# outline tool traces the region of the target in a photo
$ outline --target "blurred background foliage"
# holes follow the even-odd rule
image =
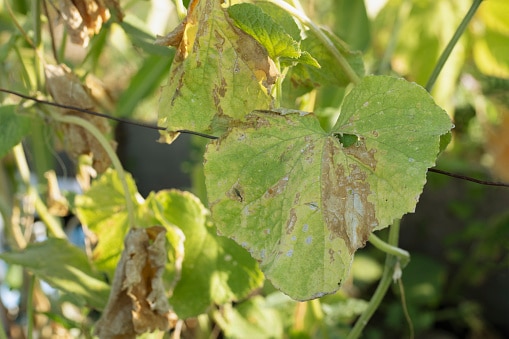
[[[403,271],[404,300],[418,338],[509,338],[509,297],[506,290],[509,285],[509,189],[484,186],[431,173],[415,214],[403,217],[400,246],[412,254],[411,262]],[[41,53],[48,59],[67,64],[91,89],[101,111],[120,117],[155,123],[160,89],[166,81],[175,51],[152,44],[157,35],[164,35],[178,25],[179,19],[172,0],[131,0],[120,2],[125,16],[122,22],[110,18],[85,48],[72,44],[55,10],[57,1],[47,1],[48,16],[32,9],[37,0],[0,0],[0,87],[36,95],[42,90],[36,54]],[[431,94],[438,104],[446,109],[455,122],[452,142],[439,159],[438,168],[482,179],[509,182],[509,11],[507,0],[485,0],[442,70]],[[388,74],[399,75],[425,86],[440,55],[468,9],[471,1],[459,0],[309,0],[301,2],[305,12],[316,22],[327,27],[349,44],[352,49],[363,52],[367,74]],[[345,336],[356,317],[365,307],[381,275],[384,255],[369,245],[356,255],[350,282],[337,294],[306,303],[293,302],[267,284],[259,295],[233,305],[221,305],[202,316],[187,321],[183,337],[246,337],[337,338]],[[172,187],[190,190],[205,202],[205,195],[200,163],[205,141],[199,138],[182,137],[170,146],[155,143],[157,131],[119,124],[114,127],[119,153],[126,170],[132,173],[142,194],[155,190]],[[90,336],[91,321],[98,318],[96,312],[73,306],[61,298],[57,302],[46,285],[38,288],[50,297],[47,307],[40,307],[38,327],[50,327],[40,337],[61,333],[61,337]],[[46,170],[55,169],[60,176],[73,177],[73,167],[69,166],[51,126],[41,118],[31,125],[29,160],[42,184]],[[14,337],[21,337],[27,314],[25,303],[26,274],[18,265],[3,265],[0,292],[4,319]],[[285,84],[285,104],[311,109],[327,123],[336,119],[346,88],[323,86],[302,91]],[[409,331],[402,305],[402,290],[395,284],[365,331],[364,338],[406,337]],[[17,191],[8,183],[14,172],[12,156],[3,158],[0,174],[0,201],[10,201]],[[42,36],[36,36],[33,15],[40,16]],[[3,103],[16,103],[13,98],[0,93]],[[53,23],[54,48],[48,28]]]

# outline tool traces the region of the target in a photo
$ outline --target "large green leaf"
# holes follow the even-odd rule
[[[20,265],[51,285],[56,288],[71,294],[79,300],[83,305],[87,305],[98,309],[103,309],[107,301],[110,288],[108,284],[103,281],[100,274],[92,268],[86,254],[80,249],[65,240],[61,239],[50,238],[43,242],[31,244],[23,250],[18,252],[8,252],[0,254],[0,258],[11,264],[15,264]]]
[[[207,190],[213,217],[220,232],[246,247],[275,286],[295,299],[306,300],[336,291],[348,274],[354,252],[365,244],[371,232],[385,227],[404,214],[413,211],[426,180],[427,169],[433,166],[438,153],[440,136],[450,131],[452,124],[446,113],[435,104],[427,92],[419,86],[393,77],[373,76],[364,79],[345,99],[339,119],[331,132],[325,132],[314,115],[255,112],[249,116],[246,124],[231,129],[229,133],[207,147],[205,169]]]
[[[0,108],[0,158],[2,158],[8,151],[22,140],[24,136],[28,134],[30,130],[31,120],[29,117],[16,113],[16,105],[2,105]]]
[[[185,234],[185,253],[181,278],[174,291],[170,301],[176,313],[182,318],[193,317],[205,312],[213,303],[222,304],[244,298],[256,288],[260,287],[263,281],[263,276],[259,269],[257,264],[246,251],[229,239],[217,236],[215,228],[208,224],[207,219],[208,212],[196,197],[189,193],[175,190],[157,192],[154,197],[160,209],[161,216],[173,224],[178,226]]]
[[[163,88],[160,102],[158,125],[166,128],[171,132],[185,129],[200,132],[215,133],[231,119],[241,119],[252,110],[269,108],[272,100],[270,93],[271,86],[276,80],[277,72],[265,49],[251,36],[236,27],[221,4],[222,0],[204,0],[193,3],[183,24],[173,35],[182,37],[171,43],[178,45],[178,50],[171,68],[167,86]],[[169,133],[167,141],[170,142],[174,139],[175,133]]]

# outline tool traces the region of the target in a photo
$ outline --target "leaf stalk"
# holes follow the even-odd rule
[[[393,275],[397,265],[401,252],[392,250],[387,253],[382,277],[367,307],[358,319],[346,339],[352,339],[359,338],[364,328],[376,310],[377,310],[393,280]],[[390,228],[389,231],[387,249],[392,248],[396,248],[399,240],[400,221],[396,220]],[[372,236],[369,241],[373,243]],[[375,239],[375,243],[380,244]]]

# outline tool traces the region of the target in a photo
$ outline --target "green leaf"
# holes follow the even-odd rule
[[[103,309],[107,301],[110,288],[101,278],[101,275],[92,268],[86,255],[82,250],[62,239],[50,238],[45,241],[29,245],[24,250],[17,252],[8,252],[0,254],[0,258],[11,264],[21,265],[41,279],[58,289],[69,293],[78,298],[82,305],[87,305],[100,310]]]
[[[111,278],[112,278],[123,248],[123,244],[124,238],[128,231],[129,227],[128,217],[123,188],[116,172],[109,168],[98,180],[94,181],[91,187],[85,194],[76,196],[75,201],[76,213],[81,222],[88,226],[89,229],[97,235],[98,239],[98,243],[93,252],[93,260],[98,268],[107,272]],[[139,198],[135,184],[131,176],[127,174],[127,180],[132,200],[135,204]]]
[[[446,113],[436,105],[425,89],[401,79],[379,76],[365,78],[346,97],[337,123],[329,133],[323,130],[315,116],[298,114],[281,115],[276,113],[255,112],[247,118],[247,123],[231,130],[228,134],[207,147],[205,168],[206,182],[212,214],[220,232],[246,247],[273,284],[294,299],[307,300],[334,292],[348,275],[354,252],[364,245],[372,231],[386,227],[404,214],[413,211],[426,180],[427,169],[434,165],[439,149],[440,136],[450,130],[452,125]],[[359,141],[347,147],[341,144],[336,135],[356,135]]]
[[[16,105],[2,105],[0,108],[0,158],[2,158],[8,151],[22,140],[24,136],[30,132],[31,121],[30,117],[16,113]]]
[[[247,3],[242,3],[228,8],[228,12],[230,16],[241,29],[253,37],[266,48],[270,57],[275,60],[280,57],[295,58],[299,58],[301,54],[298,41],[294,40],[294,38],[286,32],[284,28],[270,16],[264,12],[261,8],[256,5]]]
[[[271,105],[272,99],[270,92],[277,76],[277,71],[274,64],[268,56],[266,51],[255,39],[236,27],[218,0],[203,0],[190,7],[184,26],[180,28],[182,32],[176,31],[175,35],[182,34],[182,39],[177,43],[178,51],[173,62],[168,83],[163,89],[160,102],[158,125],[167,128],[171,133],[183,129],[199,132],[213,133],[222,131],[231,119],[242,120],[246,114],[255,109],[266,109]],[[169,143],[175,138],[175,133],[163,134]]]
[[[215,320],[224,332],[227,338],[245,338],[247,333],[252,338],[283,338],[283,325],[281,317],[275,309],[268,306],[264,298],[259,295],[241,303],[234,308],[230,307],[225,307],[221,310],[215,311],[213,315]]]
[[[348,85],[350,83],[349,79],[340,68],[336,60],[332,54],[323,44],[312,31],[307,31],[308,37],[301,42],[301,50],[309,53],[317,61],[321,68],[318,68],[313,65],[308,65],[303,63],[299,64],[292,68],[291,75],[291,79],[292,83],[311,88],[327,85],[333,85],[341,87]],[[345,57],[347,61],[359,77],[364,76],[364,65],[361,53],[350,51],[342,40],[326,31],[324,32],[329,38],[340,53]]]
[[[208,212],[196,197],[189,193],[175,190],[157,192],[154,198],[160,206],[160,212],[165,219],[180,228],[185,233],[185,253],[181,278],[173,292],[170,302],[180,318],[194,317],[205,312],[213,303],[222,304],[244,298],[256,288],[260,287],[263,281],[263,275],[259,270],[257,264],[246,251],[229,239],[217,236],[215,228],[208,224],[207,219]]]

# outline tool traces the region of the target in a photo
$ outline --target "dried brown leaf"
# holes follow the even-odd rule
[[[82,84],[79,78],[66,66],[62,64],[60,65],[45,65],[45,71],[47,88],[56,103],[75,106],[81,108],[93,110],[95,106],[95,103],[88,88]],[[104,149],[96,139],[82,127],[71,124],[61,124],[61,128],[65,139],[65,146],[71,157],[76,158],[80,155],[85,154],[93,156],[93,167],[98,173],[102,173],[109,167],[111,163],[110,159]],[[82,112],[62,109],[62,113],[73,115],[84,119],[96,126],[103,134],[107,134],[111,131],[107,120],[104,118],[87,114]],[[112,141],[112,147],[117,146]]]
[[[66,25],[72,42],[85,47],[89,44],[90,37],[98,33],[103,25],[110,17],[110,13],[108,7],[113,8],[119,20],[123,17],[118,0],[60,0],[60,10],[63,20]]]
[[[96,327],[96,334],[101,338],[133,338],[138,334],[160,330],[165,331],[175,326],[178,317],[171,309],[163,284],[163,275],[167,256],[165,244],[165,229],[160,226],[154,226],[146,229],[131,229],[125,239],[125,247],[116,270],[111,293],[106,307]]]

